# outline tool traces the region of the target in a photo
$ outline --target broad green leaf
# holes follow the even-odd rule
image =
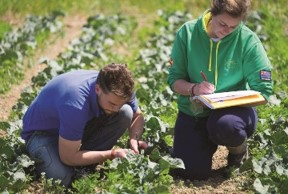
[[[26,179],[25,173],[21,172],[17,171],[19,172],[15,172],[14,175],[14,180],[18,180],[25,181]]]
[[[260,193],[261,194],[267,194],[269,189],[269,186],[265,185],[262,185],[261,181],[257,178],[256,178],[253,184],[254,187],[256,191]]]
[[[262,165],[258,164],[260,163],[255,160],[252,160],[253,167],[254,171],[255,171],[260,174],[262,173]]]

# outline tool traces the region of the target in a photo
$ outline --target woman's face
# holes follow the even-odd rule
[[[218,15],[212,17],[211,24],[211,28],[212,34],[211,32],[212,37],[210,38],[216,38],[221,39],[233,32],[237,27],[241,21],[242,19],[242,17],[235,18],[226,13],[222,13]]]
[[[96,93],[98,97],[98,102],[100,106],[107,115],[109,115],[118,112],[123,105],[127,102],[127,100],[120,97],[111,92],[107,93],[104,92],[99,85],[96,85]]]

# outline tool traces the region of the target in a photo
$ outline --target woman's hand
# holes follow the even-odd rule
[[[214,85],[206,81],[202,81],[204,82],[198,83],[195,87],[194,85],[193,92],[194,96],[196,96],[201,95],[214,93],[215,89]],[[198,106],[198,110],[199,109],[201,105],[201,109],[205,108],[207,106],[199,100],[193,100],[193,96],[189,98],[189,99],[192,104],[194,103],[194,106]],[[197,104],[199,105],[196,105]]]
[[[206,81],[204,81],[198,84],[194,87],[194,95],[199,95],[210,94],[214,93],[215,89],[215,86],[212,84]]]

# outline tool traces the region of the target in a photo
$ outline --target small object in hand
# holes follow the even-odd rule
[[[207,77],[203,71],[200,72],[202,77],[204,81],[208,81]]]
[[[140,147],[140,146],[138,138],[138,134],[136,134],[136,138],[138,149],[139,151]]]

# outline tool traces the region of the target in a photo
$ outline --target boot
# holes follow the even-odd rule
[[[228,152],[229,150],[228,159],[228,167],[234,167],[238,168],[239,167],[243,164],[246,159],[248,159],[248,150],[247,139],[245,139],[245,140],[241,145],[234,147],[227,146]]]

